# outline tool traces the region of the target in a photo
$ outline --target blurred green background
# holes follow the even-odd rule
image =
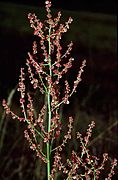
[[[65,106],[62,112],[62,116],[67,120],[68,116],[72,115],[75,119],[74,126],[74,131],[80,131],[85,133],[88,125],[92,119],[96,122],[96,127],[94,130],[92,140],[89,145],[91,150],[94,154],[99,156],[104,152],[108,152],[111,158],[118,157],[117,150],[118,146],[117,131],[117,125],[118,113],[117,109],[118,105],[117,96],[117,71],[116,48],[117,37],[116,32],[116,16],[114,11],[104,11],[104,9],[99,10],[92,8],[92,12],[86,8],[88,4],[85,4],[85,9],[80,7],[80,10],[67,8],[70,9],[65,11],[66,7],[62,9],[60,4],[58,2],[58,6],[52,10],[53,15],[57,13],[58,9],[62,11],[62,22],[66,21],[70,15],[74,20],[69,30],[62,39],[62,45],[65,49],[67,44],[72,40],[74,44],[72,55],[75,59],[71,72],[71,76],[67,76],[71,84],[74,78],[76,78],[77,70],[83,59],[87,59],[87,65],[77,92],[70,101],[69,106]],[[45,179],[45,168],[41,162],[35,158],[35,155],[28,148],[27,143],[23,136],[24,125],[16,121],[5,115],[2,106],[2,98],[8,99],[8,101],[12,109],[17,113],[20,111],[17,102],[18,101],[17,94],[15,89],[18,82],[18,78],[20,73],[20,68],[25,66],[25,61],[27,57],[27,52],[31,50],[33,41],[35,38],[32,33],[27,16],[28,12],[35,12],[41,20],[45,20],[45,12],[44,7],[39,8],[38,6],[31,6],[31,3],[25,5],[21,3],[17,4],[12,2],[0,2],[0,163],[0,179],[6,180],[19,179],[27,180],[28,179],[34,180]],[[66,154],[69,153],[72,146],[78,151],[78,142],[74,139],[69,145],[65,151]],[[113,179],[118,179],[115,175]],[[40,171],[40,166],[42,171]]]

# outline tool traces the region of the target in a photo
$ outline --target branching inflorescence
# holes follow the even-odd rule
[[[7,114],[11,114],[12,118],[18,120],[27,124],[27,129],[24,130],[24,135],[28,142],[30,147],[36,154],[36,156],[40,157],[47,165],[47,179],[55,179],[59,171],[65,175],[66,179],[83,179],[84,176],[87,180],[92,179],[98,179],[100,173],[104,168],[105,163],[108,159],[108,155],[106,154],[103,155],[103,162],[99,166],[99,159],[95,156],[91,156],[87,147],[89,140],[91,136],[93,127],[95,126],[94,121],[90,124],[85,137],[83,138],[79,131],[77,134],[77,138],[81,145],[81,153],[76,153],[73,149],[71,158],[67,160],[66,164],[62,163],[61,152],[66,145],[67,141],[72,138],[73,118],[69,116],[68,130],[67,134],[64,135],[62,143],[56,147],[53,146],[54,143],[60,136],[62,128],[62,123],[59,111],[62,104],[69,104],[69,99],[73,94],[76,90],[78,85],[81,80],[81,76],[85,65],[86,65],[86,60],[83,60],[82,64],[79,70],[76,78],[73,83],[73,88],[71,88],[68,81],[64,79],[64,93],[60,95],[60,82],[72,66],[73,59],[70,54],[72,49],[73,44],[72,42],[68,45],[65,53],[62,53],[61,39],[63,34],[69,29],[69,26],[73,21],[70,16],[68,20],[65,24],[60,24],[61,12],[58,12],[57,17],[53,19],[51,12],[51,1],[46,1],[45,4],[47,15],[47,19],[43,23],[39,20],[35,14],[28,13],[28,17],[31,26],[34,30],[34,35],[38,36],[39,40],[39,45],[35,40],[33,43],[33,51],[28,53],[28,57],[26,60],[27,69],[29,76],[29,81],[35,92],[38,88],[45,97],[45,101],[43,106],[42,106],[38,115],[35,112],[34,104],[32,95],[27,90],[25,83],[27,79],[25,75],[24,68],[21,68],[21,73],[19,79],[19,85],[18,90],[20,94],[20,104],[22,111],[22,115],[20,117],[10,110],[5,100],[3,100],[3,105],[5,110]],[[116,159],[112,163],[112,167],[107,179],[111,179],[111,178],[114,173],[114,168],[116,165]],[[40,57],[39,46],[42,51],[43,58]],[[53,165],[50,163],[53,159]],[[54,154],[54,157],[51,155]]]

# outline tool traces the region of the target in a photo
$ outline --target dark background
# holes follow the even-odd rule
[[[52,0],[53,6],[53,7],[58,8],[64,9],[67,10],[74,10],[79,11],[77,10],[85,11],[102,12],[107,13],[116,14],[117,8],[117,2],[114,0],[88,0],[90,1],[86,0],[72,0],[74,1],[68,0],[62,0],[56,1],[58,0]],[[45,1],[43,0],[37,1],[39,0],[18,0],[20,1],[16,0],[5,0],[2,2],[11,2],[20,4],[24,4],[37,6],[42,7]]]

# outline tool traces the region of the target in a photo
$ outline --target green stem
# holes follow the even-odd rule
[[[94,180],[96,180],[96,173],[94,169]]]
[[[48,159],[47,166],[47,176],[48,180],[50,180],[50,143],[48,141],[47,146],[47,161]]]
[[[45,90],[46,93],[47,91],[47,89],[43,81],[43,79],[42,79],[40,74],[39,73],[39,77]]]
[[[50,93],[52,93],[50,91],[51,87],[51,83],[48,88],[47,100],[48,102],[48,133],[49,135],[51,124],[51,97]],[[51,154],[50,149],[50,140],[48,140],[47,145],[47,157],[48,161],[47,164],[47,176],[48,180],[50,180],[50,154],[51,156],[50,152]],[[49,29],[49,37],[48,42],[49,48],[48,52],[49,50],[49,60],[48,58],[49,72],[50,76],[52,76],[51,63],[51,58],[50,57],[51,53],[51,49],[50,44],[51,46],[50,38],[51,30],[51,26]]]
[[[48,158],[47,167],[47,172],[48,180],[50,180],[50,139],[47,143],[47,160]],[[48,93],[48,134],[50,132],[51,120],[51,111],[50,98],[50,90]]]

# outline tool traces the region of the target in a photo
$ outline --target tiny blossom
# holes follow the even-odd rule
[[[111,180],[111,178],[115,173],[114,168],[115,170],[115,166],[117,166],[117,159],[114,159],[112,163],[111,164],[111,168],[110,173],[109,173],[107,178],[104,180]]]
[[[54,176],[55,178],[55,172],[56,174],[57,170],[61,170],[63,166],[63,164],[61,162],[61,157],[58,151],[56,151],[54,157],[53,167],[51,171],[51,175],[50,176],[51,180],[53,180]]]
[[[68,131],[66,135],[64,135],[63,141],[61,145],[60,145],[53,150],[55,150],[59,149],[59,151],[62,151],[62,147],[65,147],[66,144],[68,139],[71,139],[72,128],[73,126],[72,127],[73,119],[74,118],[70,117],[69,118]]]
[[[78,85],[81,80],[81,76],[83,71],[84,66],[86,66],[86,61],[85,59],[82,63],[82,64],[78,73],[76,81],[74,81],[74,86],[72,92],[73,95],[73,92],[76,92],[76,89]]]
[[[47,11],[47,17],[48,17],[48,19],[51,19],[52,18],[52,15],[50,13],[51,11],[50,8],[52,4],[51,4],[51,1],[47,1],[45,2],[46,6],[45,7],[46,7],[46,11]],[[49,21],[48,22],[49,22]],[[49,23],[50,24],[50,23]]]
[[[86,132],[87,136],[84,137],[85,145],[87,145],[89,141],[90,136],[91,138],[92,132],[93,127],[94,129],[95,123],[93,120],[90,125],[89,123],[89,128],[87,130],[87,134]]]
[[[25,86],[24,82],[25,78],[24,77],[25,73],[24,72],[24,68],[21,68],[21,75],[19,77],[19,84],[18,91],[20,91],[22,99],[23,97],[24,99],[25,93]]]
[[[33,43],[33,54],[36,54],[37,52],[37,44],[35,40]]]
[[[53,28],[55,28],[58,24],[60,20],[61,14],[60,10],[58,13],[58,15],[55,19],[54,17],[54,21]]]
[[[72,41],[68,44],[68,48],[65,53],[61,58],[64,58],[65,57],[66,59],[67,55],[69,55],[71,50],[72,50],[73,42]]]
[[[68,72],[68,68],[69,70],[72,66],[72,61],[75,59],[71,57],[66,64],[63,64],[64,67],[62,71],[62,74],[64,74]]]

